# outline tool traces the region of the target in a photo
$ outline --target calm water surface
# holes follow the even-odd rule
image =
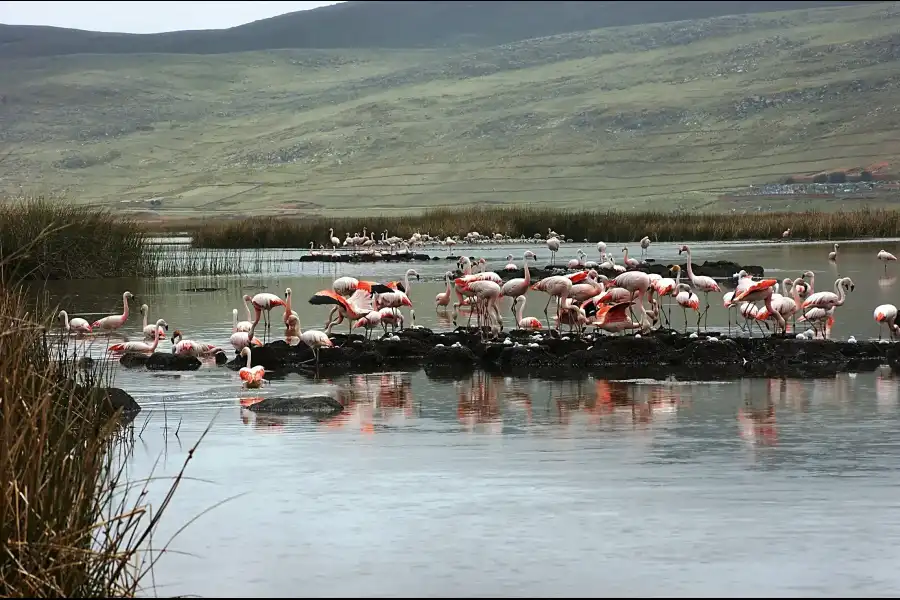
[[[159,547],[183,524],[223,500],[241,495],[200,516],[169,547],[183,553],[164,556],[155,571],[159,595],[196,594],[212,597],[283,596],[481,597],[488,596],[894,596],[900,593],[900,504],[898,382],[888,369],[818,380],[743,380],[731,382],[609,381],[589,377],[576,381],[513,379],[479,373],[456,381],[428,379],[422,371],[358,375],[320,381],[294,374],[254,392],[242,390],[236,372],[206,366],[193,373],[116,372],[116,384],[131,392],[144,407],[135,429],[143,429],[129,466],[132,478],[177,474],[190,448],[211,421],[213,427],[195,454],[182,483],[154,541]],[[49,291],[73,316],[116,313],[126,288],[150,307],[150,320],[161,317],[193,339],[230,347],[231,308],[242,309],[241,294],[291,289],[304,327],[322,327],[328,310],[306,304],[307,297],[344,274],[374,279],[398,279],[411,266],[424,277],[411,288],[418,324],[442,330],[453,326],[433,310],[433,298],[443,287],[437,279],[454,261],[365,265],[298,263],[282,251],[269,274],[236,278],[61,282]],[[831,244],[692,244],[695,262],[723,259],[764,266],[767,277],[797,277],[804,269],[816,272],[816,290],[832,289],[836,276],[852,276],[857,289],[837,312],[832,338],[878,336],[871,312],[878,303],[899,303],[895,264],[885,269],[874,256],[881,247],[900,255],[898,241],[843,243],[837,266],[826,261]],[[254,415],[240,408],[241,398],[326,392],[344,401],[347,411],[332,420]],[[537,248],[540,266],[550,261],[545,247],[479,246],[463,253],[488,258],[490,269],[502,269],[507,254]],[[678,261],[677,244],[653,244],[648,256],[670,264]],[[565,262],[581,247],[596,261],[595,245],[569,243],[557,257]],[[709,326],[727,325],[720,296],[712,302]],[[539,317],[544,301],[532,291],[526,312]],[[152,484],[153,501],[158,504],[170,481]],[[184,292],[200,286],[225,288],[214,292]],[[126,326],[135,338],[139,314]],[[106,344],[99,342],[90,351],[101,355]]]

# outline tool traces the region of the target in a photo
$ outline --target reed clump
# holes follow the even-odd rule
[[[473,230],[485,235],[501,234],[513,238],[546,237],[550,228],[564,237],[579,241],[634,242],[647,235],[653,242],[776,239],[789,227],[793,239],[827,240],[841,238],[888,237],[900,235],[900,211],[862,208],[857,210],[832,212],[722,213],[631,212],[545,209],[530,207],[486,207],[478,209],[439,208],[416,215],[335,219],[324,217],[289,219],[274,217],[255,217],[237,221],[207,223],[194,229],[192,245],[198,248],[300,248],[310,246],[330,248],[329,228],[342,243],[347,234],[362,233],[364,228],[369,236],[379,240],[383,231],[407,239],[417,232],[444,239],[449,236],[461,238]]]
[[[0,205],[0,259],[6,262],[6,281],[25,279],[68,279],[102,277],[155,276],[156,262],[154,254],[147,244],[147,235],[141,226],[134,222],[114,215],[104,209],[64,204],[58,201],[32,197],[6,199]]]
[[[134,597],[148,569],[137,557],[146,555],[150,535],[165,509],[169,497],[151,517],[148,507],[141,505],[142,492],[132,504],[123,472],[130,441],[125,436],[120,412],[113,411],[103,392],[106,363],[98,362],[88,369],[76,355],[68,355],[66,344],[55,346],[48,341],[55,311],[28,297],[20,286],[14,291],[0,286],[0,466],[3,484],[0,496],[0,597]],[[181,479],[177,477],[170,494]]]

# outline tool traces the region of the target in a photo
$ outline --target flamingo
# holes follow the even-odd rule
[[[794,315],[798,311],[799,306],[793,298],[778,294],[772,294],[771,306],[785,319]],[[757,313],[756,319],[760,321],[765,321],[776,317],[772,314],[768,308],[764,308]],[[794,283],[789,278],[785,278],[782,284],[786,293],[792,288]],[[795,282],[799,282],[803,280],[798,278]],[[786,323],[784,326],[786,334]]]
[[[240,378],[244,383],[247,388],[254,389],[259,388],[264,381],[265,369],[262,365],[250,366],[252,363],[250,347],[245,347],[240,351],[240,356],[245,357],[246,361],[245,366],[240,369],[238,373]]]
[[[805,299],[801,307],[804,309],[809,308],[822,308],[826,310],[840,306],[844,304],[846,300],[846,293],[851,292],[856,288],[851,278],[845,277],[836,279],[834,285],[834,292],[827,291],[823,292],[817,292],[810,295]]]
[[[157,328],[152,324],[148,325],[148,313],[149,309],[147,304],[142,304],[140,310],[140,311],[143,316],[143,336],[145,340],[150,340],[155,336],[165,338],[166,333],[164,330]]]
[[[264,310],[266,315],[264,322],[265,329],[267,330],[271,327],[269,316],[271,310],[278,306],[285,306],[285,302],[275,294],[269,293],[259,293],[252,297],[251,303],[255,310],[255,318],[253,322],[254,329],[258,323]]]
[[[651,240],[648,236],[644,236],[640,241],[640,245],[642,249],[642,253],[641,254],[643,260],[646,252],[651,244]]]
[[[393,291],[398,290],[404,293],[408,296],[410,291],[410,283],[409,279],[410,275],[414,275],[417,281],[420,280],[420,276],[416,270],[412,269],[408,269],[405,273],[402,281],[391,281],[385,285]]]
[[[263,345],[262,341],[254,336],[254,328],[251,323],[251,327],[249,331],[239,331],[235,329],[230,337],[230,342],[235,350],[239,352],[244,348],[250,346],[255,346],[259,347]]]
[[[293,315],[297,315],[297,313],[291,309],[291,301],[292,291],[290,287],[285,289],[284,309],[283,322],[287,327],[289,317]]]
[[[623,262],[627,268],[636,268],[640,266],[640,261],[636,259],[629,257],[627,247],[624,247],[622,250],[624,254]]]
[[[333,347],[333,343],[326,332],[312,329],[304,331],[301,328],[298,315],[290,315],[289,320],[293,327],[299,334],[300,341],[310,348],[314,354],[316,367],[318,369],[320,361],[320,356],[319,352],[322,347]]]
[[[596,308],[596,313],[591,324],[597,328],[612,333],[624,332],[629,329],[642,329],[644,324],[632,321],[628,317],[628,312],[635,301],[631,300],[626,302],[622,302],[610,305],[604,305]]]
[[[896,261],[898,257],[882,249],[877,254],[877,259],[882,261],[884,264],[885,275],[887,271],[887,261]]]
[[[252,329],[253,325],[251,321],[238,321],[238,309],[233,309],[232,312],[233,317],[233,321],[232,332],[248,332]],[[249,295],[244,297],[249,300]],[[249,307],[248,312],[249,314]]]
[[[763,301],[767,310],[769,315],[774,315],[778,326],[786,331],[786,322],[782,314],[773,307],[772,302],[773,293],[778,281],[774,279],[766,279],[758,282],[754,282],[747,288],[743,290],[732,299],[736,302],[745,301],[752,304],[761,300]]]
[[[175,330],[171,338],[172,347],[171,352],[177,356],[193,356],[198,358],[211,356],[221,349],[211,344],[189,340],[184,340],[181,330]]]
[[[387,326],[389,323],[392,327],[392,332],[395,331],[397,326],[403,327],[404,319],[402,313],[398,309],[391,307],[380,308],[378,312],[380,322],[384,330],[385,335],[387,335]],[[410,309],[411,320],[415,325],[415,315],[414,310]]]
[[[334,250],[337,250],[338,245],[341,243],[339,238],[335,236],[334,235],[334,230],[333,228],[329,228],[329,238]]]
[[[555,265],[555,260],[556,254],[560,247],[560,240],[556,236],[552,236],[546,240],[546,247],[550,250],[551,254],[551,265]]]
[[[707,324],[706,318],[710,307],[708,296],[709,292],[721,292],[720,288],[713,278],[706,276],[698,276],[694,275],[692,267],[692,257],[690,248],[684,244],[679,250],[679,255],[683,252],[687,253],[687,272],[692,288],[697,289],[703,292],[705,296],[705,308],[703,312],[704,322],[704,329]]]
[[[874,320],[879,323],[879,340],[882,340],[882,328],[887,323],[891,340],[894,340],[894,333],[900,333],[900,327],[895,322],[898,314],[898,310],[896,306],[892,304],[883,304],[876,307],[874,311]]]
[[[519,269],[513,261],[513,254],[508,254],[506,258],[508,264],[504,268],[505,271],[516,271]]]
[[[107,333],[120,329],[125,323],[129,315],[129,309],[128,300],[133,298],[133,294],[129,291],[123,292],[123,311],[121,315],[111,315],[98,320],[91,324],[92,329],[99,329]]]
[[[348,299],[333,290],[322,290],[314,294],[308,301],[311,305],[334,305],[337,311],[338,318],[329,322],[325,330],[330,332],[332,327],[346,319],[349,323],[348,332],[352,331],[352,322],[366,315],[373,309],[371,293],[363,289],[357,289]]]
[[[451,282],[451,278],[453,274],[451,271],[447,271],[444,276],[446,287],[445,291],[437,294],[435,298],[435,303],[436,311],[438,307],[447,307],[450,302],[452,291]]]
[[[683,309],[685,321],[685,327],[684,331],[686,332],[687,328],[687,318],[686,311],[688,307],[699,312],[699,298],[692,291],[689,284],[679,282],[676,287],[677,293],[675,297],[676,303],[680,305]],[[698,314],[698,320],[697,327],[699,332],[700,318]]]
[[[523,256],[524,266],[523,264],[524,274],[524,278],[514,278],[509,280],[502,285],[501,292],[504,297],[509,297],[513,299],[513,305],[511,309],[515,318],[515,302],[517,298],[526,294],[531,283],[530,273],[528,263],[529,258],[536,258],[534,253],[530,251],[525,251]]]
[[[617,276],[613,281],[614,285],[627,290],[632,293],[632,297],[636,297],[642,315],[641,322],[643,322],[643,317],[646,312],[643,305],[643,300],[651,286],[652,281],[650,275],[641,271],[628,271]]]
[[[559,323],[560,309],[564,304],[565,300],[573,285],[572,279],[564,276],[551,276],[542,279],[532,285],[530,290],[541,291],[549,294],[548,300],[544,310],[545,317],[547,320],[548,328],[551,327],[548,312],[549,305],[553,298],[558,298],[557,313],[557,324]]]
[[[109,347],[108,352],[119,354],[127,352],[135,352],[148,353],[152,354],[156,350],[161,336],[153,336],[153,343],[149,344],[142,342],[135,341],[116,344]],[[157,331],[163,331],[167,330],[168,326],[165,320],[159,319],[154,326]],[[165,337],[164,332],[162,337]]]
[[[834,242],[833,246],[834,250],[828,254],[828,260],[832,261],[836,261],[838,253],[839,244]]]
[[[465,285],[465,291],[472,293],[476,299],[476,309],[478,313],[478,324],[479,330],[483,325],[483,318],[489,319],[490,315],[489,311],[492,309],[496,310],[495,305],[499,303],[502,297],[502,289],[500,285],[493,281],[487,280],[468,281]]]
[[[92,327],[85,319],[77,317],[70,320],[67,311],[61,310],[58,314],[58,318],[63,319],[63,328],[66,332],[79,334],[92,333]]]
[[[354,323],[352,328],[365,328],[366,332],[366,339],[370,339],[370,335],[372,330],[381,324],[381,315],[380,311],[372,310],[364,316],[360,318]]]
[[[538,318],[532,317],[523,317],[524,309],[526,302],[526,297],[521,295],[516,297],[513,303],[515,310],[516,327],[522,329],[542,329],[542,325]]]

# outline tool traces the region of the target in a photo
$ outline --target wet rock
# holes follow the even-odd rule
[[[764,277],[764,268],[757,265],[743,265],[730,261],[705,261],[703,264],[692,263],[694,274],[712,277],[719,280],[730,281],[733,275],[743,270],[755,277]],[[529,271],[532,281],[556,275],[566,275],[583,269],[568,269],[564,263],[557,265],[548,265],[543,268],[529,266]],[[659,275],[665,277],[674,277],[673,273],[669,270],[670,264],[655,263],[649,258],[646,263],[638,267],[630,269]],[[524,278],[524,269],[508,270],[500,269],[495,271],[504,282],[512,278]],[[612,279],[621,273],[611,269],[595,269],[600,274]],[[680,266],[685,278],[687,270],[687,264],[682,262]],[[456,277],[462,276],[462,272],[458,268],[453,272]]]
[[[143,353],[131,352],[126,352],[120,358],[120,364],[127,368],[136,368],[143,367],[149,370],[160,371],[193,371],[199,369],[202,364],[200,360],[195,357],[187,356],[178,356],[168,352],[155,352],[149,355]],[[222,357],[226,359],[223,352]]]
[[[657,330],[642,336],[593,334],[582,337],[568,334],[514,330],[494,336],[461,327],[451,332],[435,333],[428,330],[402,330],[396,337],[367,340],[362,336],[334,336],[335,347],[322,349],[320,370],[328,374],[363,373],[387,368],[412,370],[424,367],[428,376],[470,372],[476,368],[512,375],[571,376],[587,373],[605,377],[615,372],[624,377],[676,377],[693,374],[701,378],[748,376],[825,376],[839,372],[873,369],[882,364],[900,364],[900,344],[893,343],[798,340],[792,335],[761,338],[731,338],[720,332],[709,332],[696,337],[668,330]],[[310,371],[315,367],[312,353],[305,345],[289,346],[283,342],[275,342],[253,350],[253,363],[262,365],[269,371]],[[239,356],[228,363],[229,368],[239,369],[245,360]]]
[[[267,397],[246,406],[252,412],[272,414],[308,414],[316,416],[333,416],[342,412],[344,407],[339,401],[330,396],[315,396],[287,397]]]
[[[131,420],[141,411],[141,407],[132,396],[120,388],[112,387],[95,388],[87,392],[94,396],[95,401],[103,404],[106,412],[111,415],[120,410],[126,422]]]

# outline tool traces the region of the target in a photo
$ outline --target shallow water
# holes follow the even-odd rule
[[[818,380],[743,380],[730,382],[606,381],[589,377],[576,381],[510,379],[478,373],[458,381],[429,379],[423,372],[358,375],[320,381],[293,374],[253,393],[241,389],[236,372],[206,365],[194,373],[151,373],[118,369],[115,383],[133,394],[144,409],[135,422],[140,435],[129,467],[132,478],[147,477],[157,460],[156,475],[175,475],[207,424],[214,423],[186,471],[194,480],[183,481],[154,541],[158,547],[184,523],[224,499],[243,494],[197,519],[173,542],[171,549],[193,555],[165,555],[155,570],[158,593],[215,596],[641,596],[892,596],[900,593],[898,486],[900,386],[888,369]],[[281,295],[290,286],[304,327],[322,327],[328,310],[308,305],[307,297],[340,275],[398,279],[409,266],[423,276],[411,289],[418,325],[450,329],[449,318],[436,315],[432,303],[443,284],[436,280],[454,261],[365,265],[283,262],[284,272],[238,278],[63,282],[48,289],[72,315],[115,313],[127,288],[150,307],[151,321],[161,316],[192,339],[229,346],[232,307],[246,318],[239,296],[265,289]],[[896,265],[883,266],[874,256],[881,247],[900,255],[898,240],[872,243],[842,242],[837,266],[826,261],[831,244],[692,244],[695,262],[723,259],[764,266],[767,277],[795,277],[808,268],[816,273],[816,290],[831,289],[836,276],[851,276],[857,287],[837,313],[832,338],[878,336],[871,312],[878,303],[897,302]],[[331,420],[255,415],[239,408],[242,397],[325,392],[347,404],[345,413]],[[550,262],[546,248],[532,245],[465,248],[464,254],[487,257],[490,269],[502,269],[505,256],[537,248],[540,267]],[[669,264],[679,261],[676,244],[653,244],[648,256]],[[711,303],[709,326],[727,325],[720,297]],[[581,247],[596,260],[594,245],[569,244],[557,256],[565,262]],[[527,314],[541,316],[540,294],[530,292]],[[170,482],[151,484],[155,504]],[[195,287],[222,287],[222,292],[182,292]],[[273,335],[281,336],[280,311],[274,313]],[[139,314],[127,327],[137,340]]]

